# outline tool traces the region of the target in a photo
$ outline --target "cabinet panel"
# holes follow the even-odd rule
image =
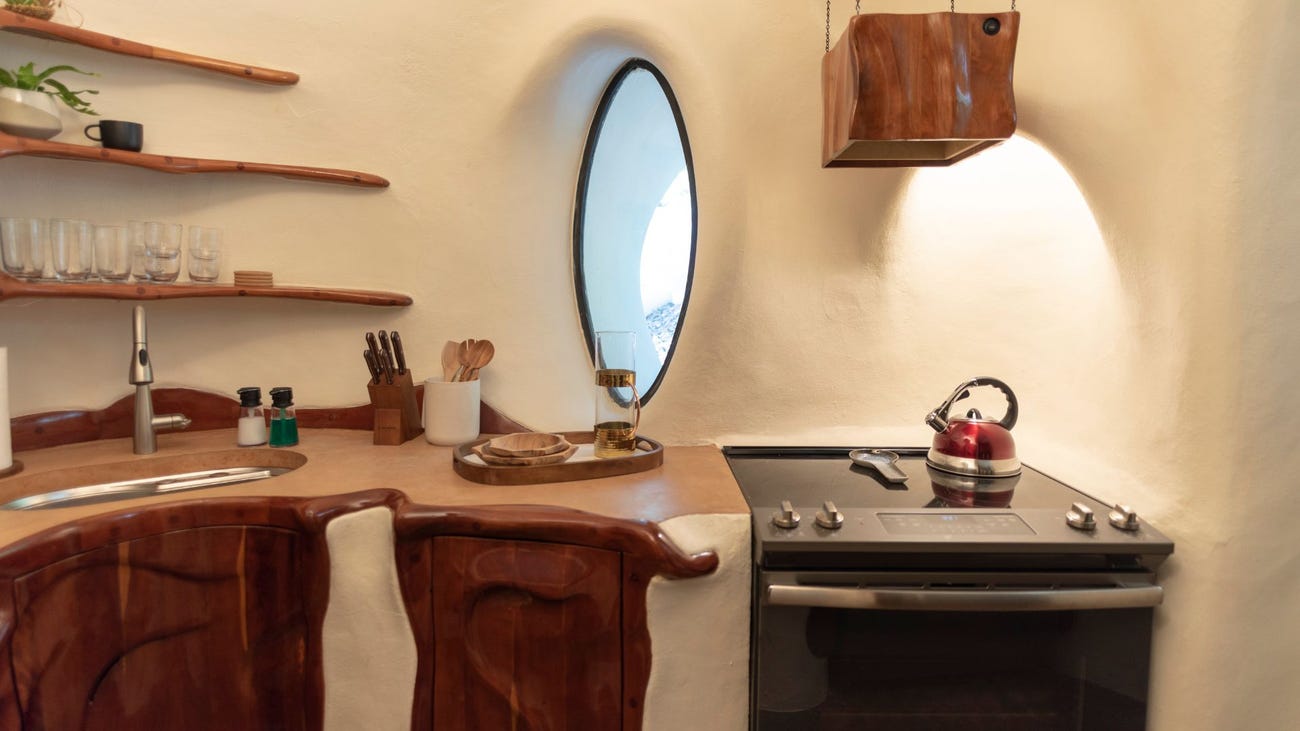
[[[25,729],[211,729],[303,729],[308,630],[299,571],[302,547],[297,532],[269,527],[222,526],[175,531],[102,546],[19,577],[14,581],[15,625],[12,641],[14,676]]]
[[[463,729],[513,729],[536,731],[579,729],[590,731],[621,729],[622,682],[621,559],[619,552],[580,546],[494,539],[440,537],[433,539],[432,602],[434,653],[433,727],[443,731]]]

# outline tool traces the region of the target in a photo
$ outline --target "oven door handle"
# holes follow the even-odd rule
[[[1149,585],[1109,588],[1025,590],[1020,589],[996,590],[908,589],[858,587],[838,587],[774,584],[766,587],[765,604],[782,606],[901,611],[981,611],[1004,612],[1031,611],[1073,611],[1154,607],[1162,604],[1163,590],[1160,586]]]

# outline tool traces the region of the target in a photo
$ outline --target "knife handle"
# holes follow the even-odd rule
[[[372,382],[377,385],[380,381],[380,370],[372,352],[368,349],[363,350],[363,356],[371,375]]]
[[[380,355],[382,351],[376,338],[374,332],[366,332],[365,337],[366,341],[378,364]]]
[[[391,333],[391,342],[396,360],[397,372],[400,375],[407,373],[407,365],[404,350],[400,336],[396,330]]]
[[[386,361],[390,371],[396,371],[396,364],[393,355],[393,350],[388,333],[380,329],[378,338],[383,350],[382,354]]]

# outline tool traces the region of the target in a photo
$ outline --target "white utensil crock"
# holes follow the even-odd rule
[[[473,440],[479,436],[480,422],[480,381],[446,382],[439,378],[432,378],[425,381],[423,417],[426,441],[434,445],[452,446]]]

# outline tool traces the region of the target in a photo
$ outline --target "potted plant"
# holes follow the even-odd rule
[[[57,5],[61,4],[61,0],[3,0],[5,9],[22,14],[44,20],[50,20],[53,16]]]
[[[65,84],[54,78],[55,74],[67,71],[92,76],[97,75],[68,65],[56,65],[36,73],[34,63],[30,62],[13,70],[0,68],[0,130],[16,135],[46,139],[57,135],[62,129],[56,99],[75,111],[92,115],[98,115],[81,95],[98,94],[97,90],[72,90]]]

